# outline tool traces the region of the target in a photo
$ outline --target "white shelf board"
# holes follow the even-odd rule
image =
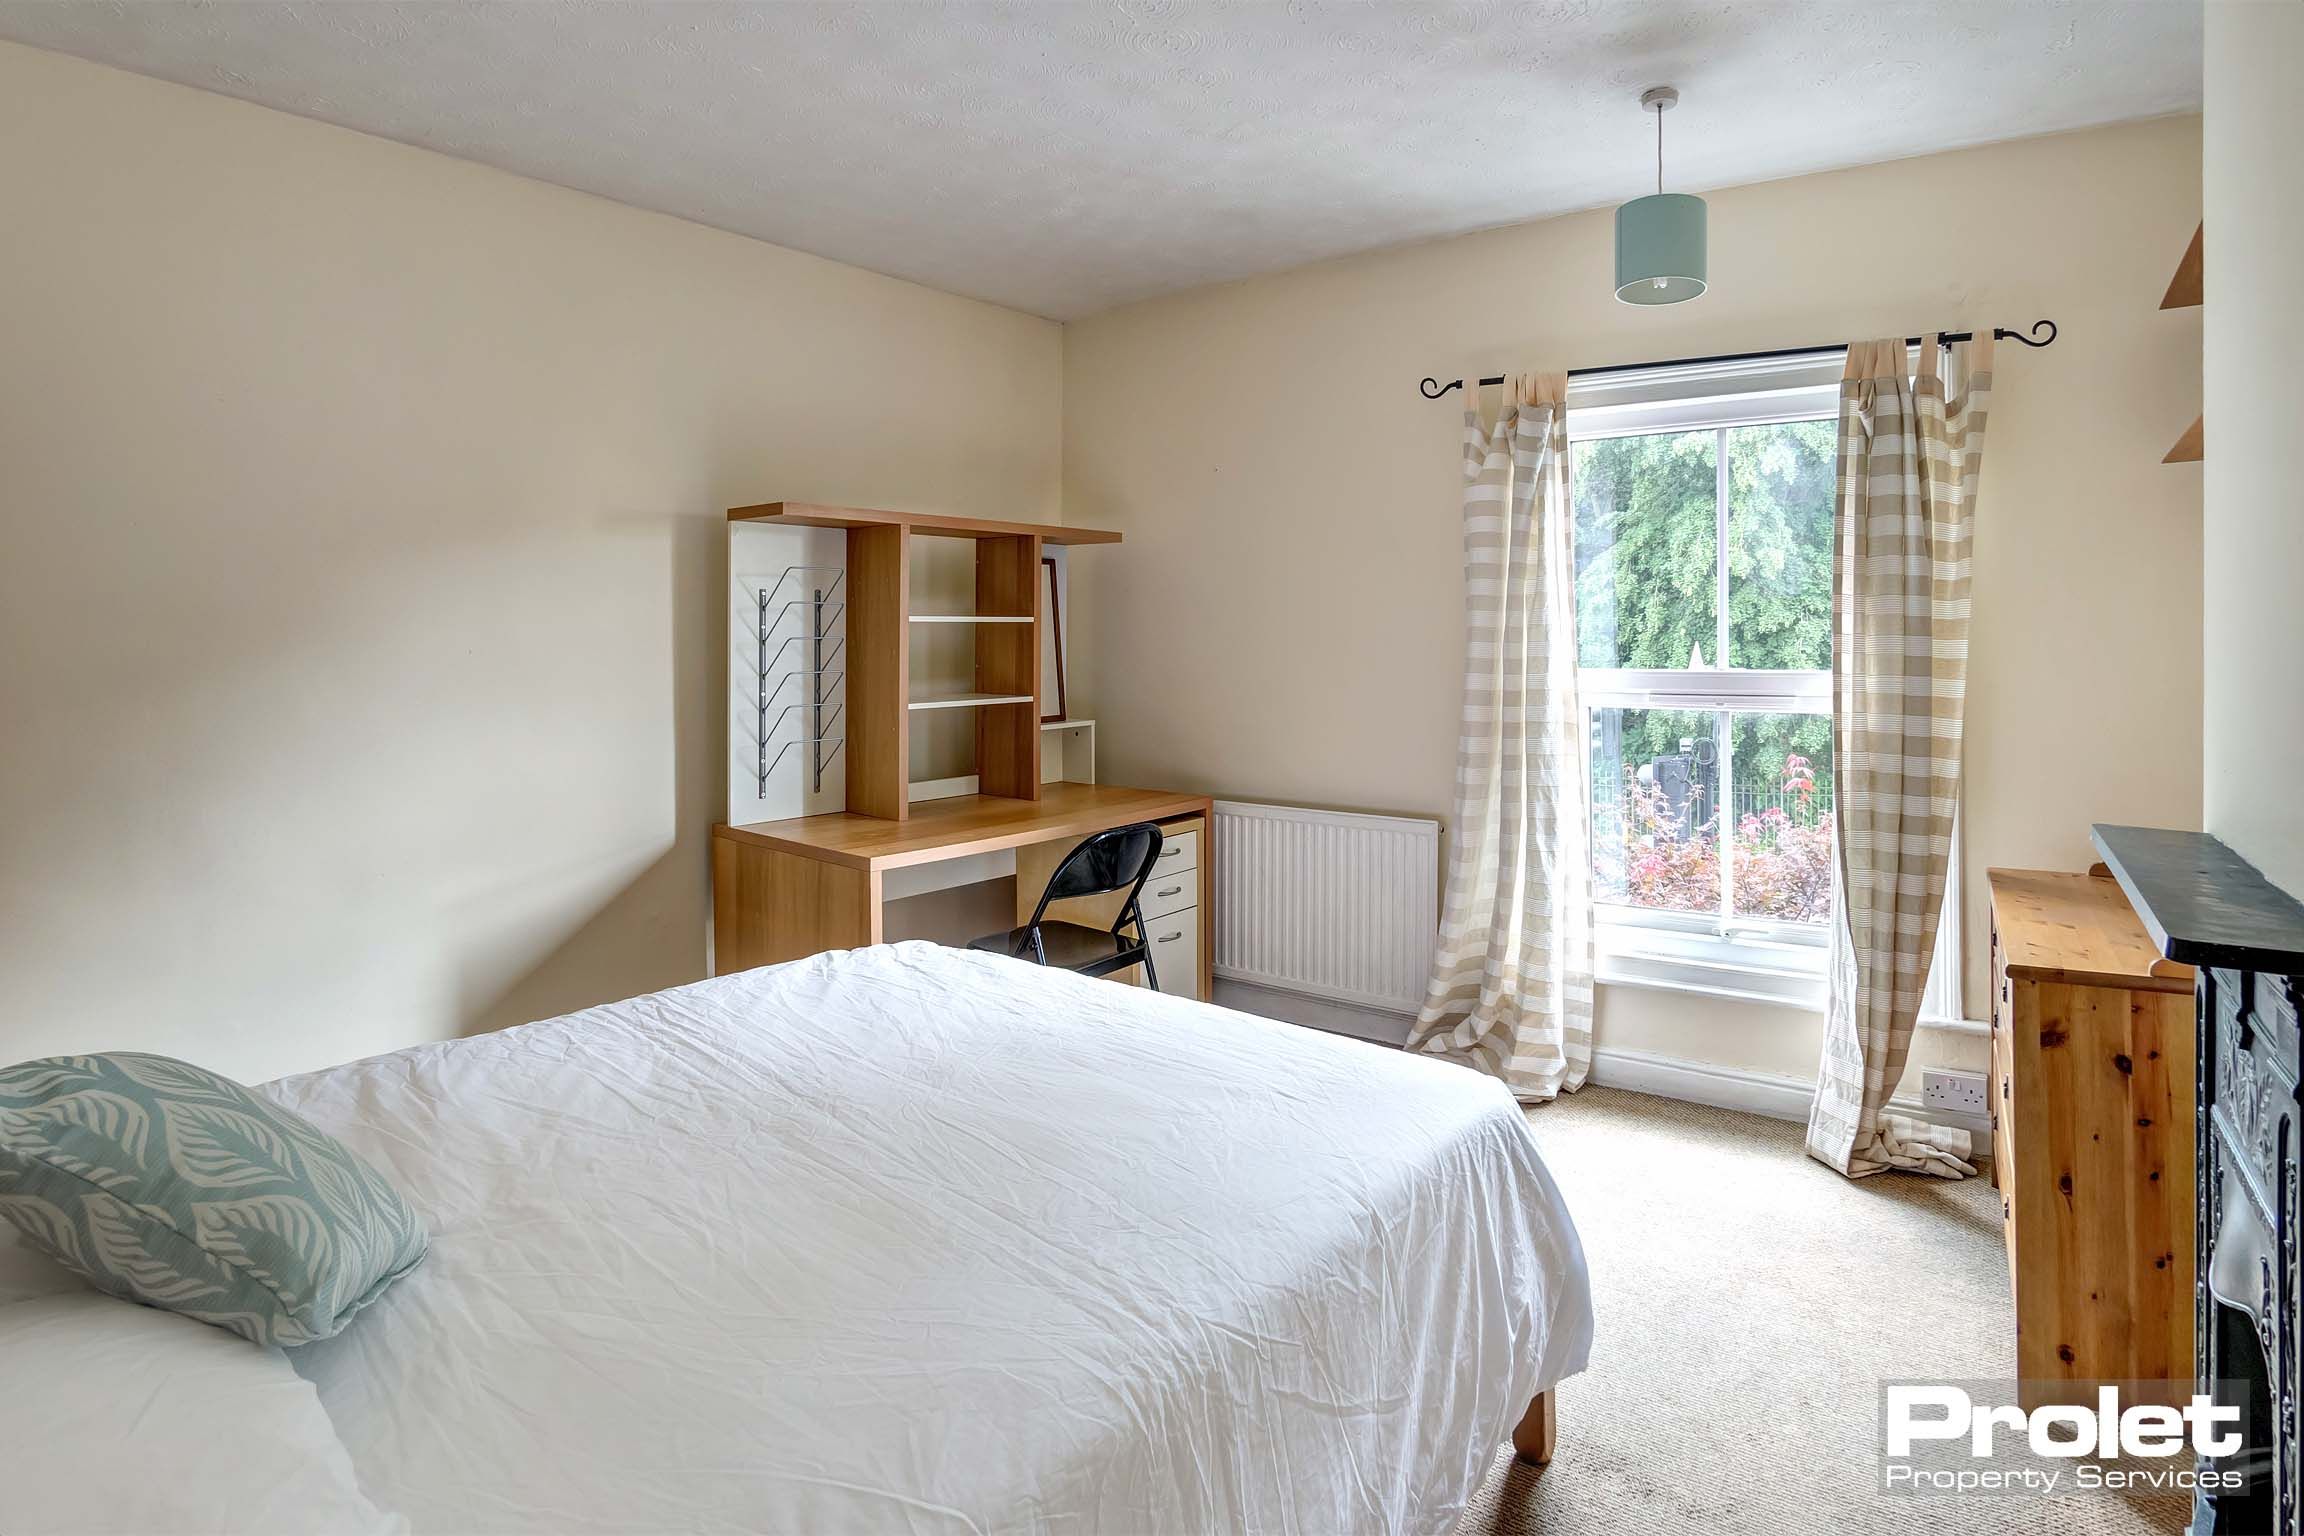
[[[961,693],[911,699],[908,704],[909,710],[980,707],[1015,704],[1027,704],[1035,702],[1030,695],[1004,695],[984,693]]]
[[[1043,721],[1040,726],[1043,731],[1054,731],[1095,726],[1095,721],[1091,719],[1065,719],[1067,720]]]
[[[1030,616],[947,614],[915,614],[909,616],[909,622],[915,624],[1028,624],[1034,622]]]

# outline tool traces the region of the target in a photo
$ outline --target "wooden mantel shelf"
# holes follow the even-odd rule
[[[920,535],[977,539],[1036,536],[1046,545],[1118,544],[1122,536],[1119,532],[1072,526],[963,518],[946,515],[833,506],[794,502],[773,502],[728,510],[729,521],[755,521],[805,526],[850,529],[901,527]]]

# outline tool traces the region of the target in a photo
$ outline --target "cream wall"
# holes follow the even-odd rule
[[[1611,300],[1612,222],[1605,210],[1352,259],[1122,309],[1067,327],[1064,488],[1067,520],[1125,530],[1118,557],[1081,566],[1074,612],[1087,637],[1077,690],[1098,726],[1103,777],[1272,800],[1445,816],[1449,808],[1461,660],[1457,404],[1419,400],[1418,378],[1629,362],[2054,317],[2064,334],[2047,352],[2007,346],[1995,396],[1976,541],[1967,810],[1972,1016],[1983,1010],[1984,866],[2085,867],[2092,820],[2199,825],[2200,472],[2157,461],[2198,407],[2198,318],[2154,309],[2200,210],[2200,123],[2185,118],[2133,124],[1711,194],[1712,292],[1694,304],[1648,311]],[[1778,1072],[1813,1073],[1819,1021],[1806,1011],[1603,988],[1597,1043]],[[1925,1035],[1915,1058],[1980,1063],[1979,1041]]]
[[[1767,347],[1940,324],[2058,318],[2065,339],[2002,367],[1979,540],[1968,853],[1972,863],[2081,864],[2090,819],[2197,824],[2200,800],[2198,472],[2155,463],[2192,411],[2197,319],[2151,310],[2199,203],[2197,123],[2150,123],[1715,194],[1714,292],[1696,306],[1650,313],[1608,303],[1605,212],[1360,258],[1054,325],[348,132],[56,56],[0,44],[0,658],[0,1058],[105,1045],[176,1051],[253,1078],[547,1014],[701,975],[708,900],[703,838],[718,803],[720,509],[780,494],[1119,525],[1130,540],[1113,560],[1083,562],[1072,607],[1074,713],[1100,717],[1104,778],[1445,816],[1456,726],[1458,407],[1417,400],[1415,378]],[[1813,1066],[1816,1021],[1797,1011],[1606,988],[1600,1043],[1791,1074]],[[1970,1060],[1970,1041],[1923,1038],[1918,1059]]]
[[[1059,512],[1061,341],[1056,325],[264,109],[39,52],[0,45],[0,966],[0,1058],[118,1046],[184,1054],[252,1078],[541,1016],[702,976],[708,911],[705,843],[719,797],[723,509],[780,495],[1055,521]]]
[[[2297,290],[2304,239],[2304,174],[2297,168],[2291,95],[2304,53],[2304,4],[2297,0],[2217,0],[2206,7],[2204,193],[2206,221],[2205,394],[2207,425],[2205,548],[2207,606],[2205,644],[2205,826],[2292,894],[2304,899],[2304,808],[2300,808],[2297,766],[2304,763],[2304,485],[2297,471],[2297,373],[2304,364],[2304,295]]]

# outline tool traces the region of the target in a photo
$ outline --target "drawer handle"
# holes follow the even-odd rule
[[[1182,931],[1165,935],[1159,936],[1156,941],[1162,943],[1173,942],[1182,937]]]
[[[1156,898],[1164,898],[1178,894],[1182,891],[1183,887],[1179,885],[1167,888],[1156,892]]]

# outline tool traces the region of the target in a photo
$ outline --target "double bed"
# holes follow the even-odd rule
[[[350,1143],[400,1188],[431,1228],[431,1256],[334,1338],[293,1351],[370,1503],[412,1531],[1447,1532],[1532,1399],[1584,1365],[1592,1325],[1575,1230],[1515,1105],[1499,1084],[1463,1068],[982,953],[903,943],[750,971],[483,1037],[431,1045],[273,1083],[260,1091]]]

